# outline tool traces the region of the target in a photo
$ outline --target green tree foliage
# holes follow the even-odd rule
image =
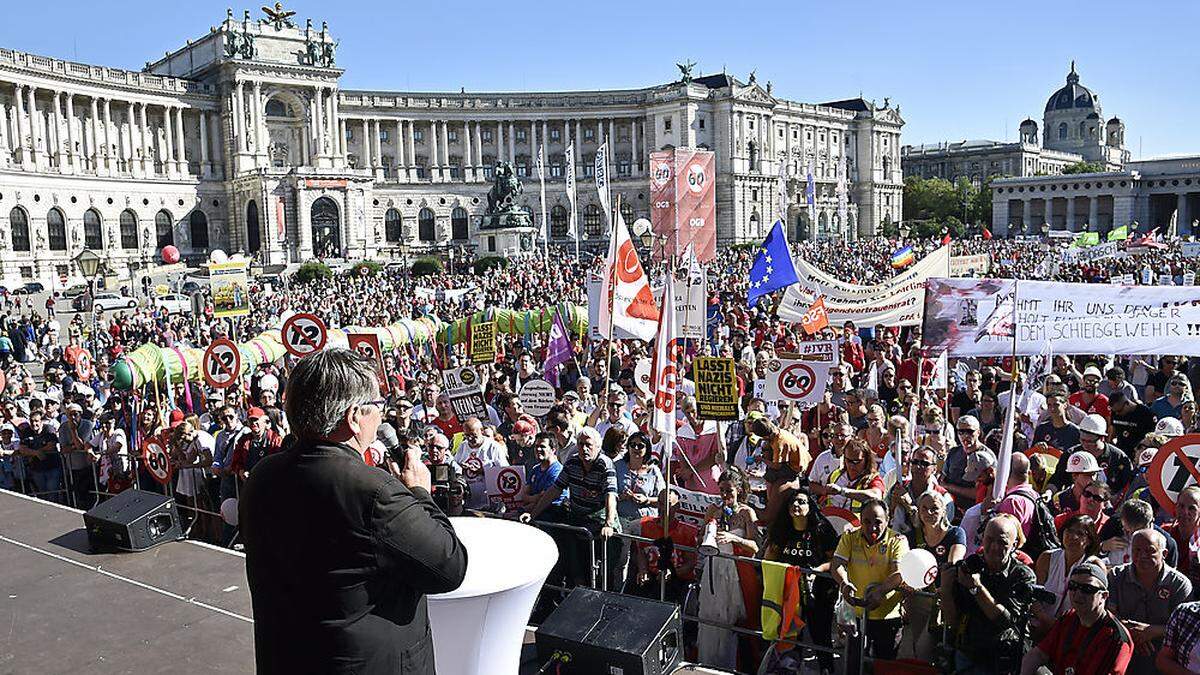
[[[976,187],[967,177],[961,177],[954,183],[942,178],[922,178],[911,176],[905,180],[903,203],[904,224],[909,228],[909,235],[916,238],[939,237],[948,232],[955,238],[978,235],[983,227],[990,227],[992,212],[992,195],[989,182],[996,176],[989,177],[981,187]],[[894,236],[900,228],[891,228],[885,225],[881,233]]]
[[[296,273],[296,280],[300,283],[307,283],[311,281],[331,278],[333,274],[331,269],[323,263],[318,261],[310,261],[302,264],[298,269]]]
[[[437,274],[441,273],[444,269],[441,261],[435,258],[427,257],[415,260],[412,264],[411,272],[413,276],[421,276]]]
[[[365,261],[355,264],[351,272],[355,276],[361,277],[366,276],[373,276],[381,272],[384,267],[381,263],[374,261]]]
[[[472,267],[474,274],[479,275],[485,274],[490,270],[494,268],[499,268],[503,269],[508,267],[509,263],[508,259],[500,256],[488,256],[477,259],[472,263]]]
[[[1063,175],[1090,173],[1101,173],[1106,170],[1103,164],[1096,162],[1091,162],[1081,161],[1064,168],[1062,172]]]

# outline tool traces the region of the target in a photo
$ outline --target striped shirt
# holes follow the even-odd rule
[[[591,464],[590,470],[586,470],[580,457],[576,454],[566,461],[554,484],[558,488],[570,491],[569,508],[574,515],[592,515],[597,514],[603,518],[607,493],[617,494],[618,489],[615,468],[611,459],[601,453]]]

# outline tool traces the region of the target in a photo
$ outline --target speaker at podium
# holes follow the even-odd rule
[[[450,519],[459,538],[467,548],[468,564],[465,578],[460,588],[448,593],[427,596],[428,608],[438,675],[516,675],[519,671],[521,650],[528,621],[541,588],[558,557],[558,550],[552,538],[537,528],[516,522],[489,518],[458,517]]]

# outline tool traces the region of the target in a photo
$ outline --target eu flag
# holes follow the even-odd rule
[[[753,308],[760,297],[798,282],[798,278],[781,220],[777,220],[764,241],[750,270],[749,279],[750,283],[747,294],[748,305]]]

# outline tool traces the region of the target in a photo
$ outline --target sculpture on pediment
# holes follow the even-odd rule
[[[689,84],[694,80],[692,72],[697,63],[689,60],[684,63],[678,63],[676,64],[681,73],[681,82],[684,84]]]
[[[887,109],[888,108],[890,107],[890,97],[884,97],[883,108]]]
[[[303,58],[303,63],[307,65],[316,66],[321,58],[321,45],[310,38],[306,39],[305,50]]]
[[[321,65],[325,67],[333,67],[335,64],[335,55],[337,43],[331,42],[326,42],[322,44]]]
[[[284,27],[294,28],[296,27],[291,18],[297,13],[294,11],[285,11],[281,2],[276,2],[273,8],[269,6],[262,6],[261,9],[267,18],[260,19],[260,24],[273,25],[278,31]]]
[[[756,70],[751,70],[749,74],[748,82],[750,85],[754,85],[757,83],[756,74]]]
[[[254,39],[253,36],[246,32],[231,31],[226,34],[225,52],[227,57],[236,58],[252,59],[255,55]]]

